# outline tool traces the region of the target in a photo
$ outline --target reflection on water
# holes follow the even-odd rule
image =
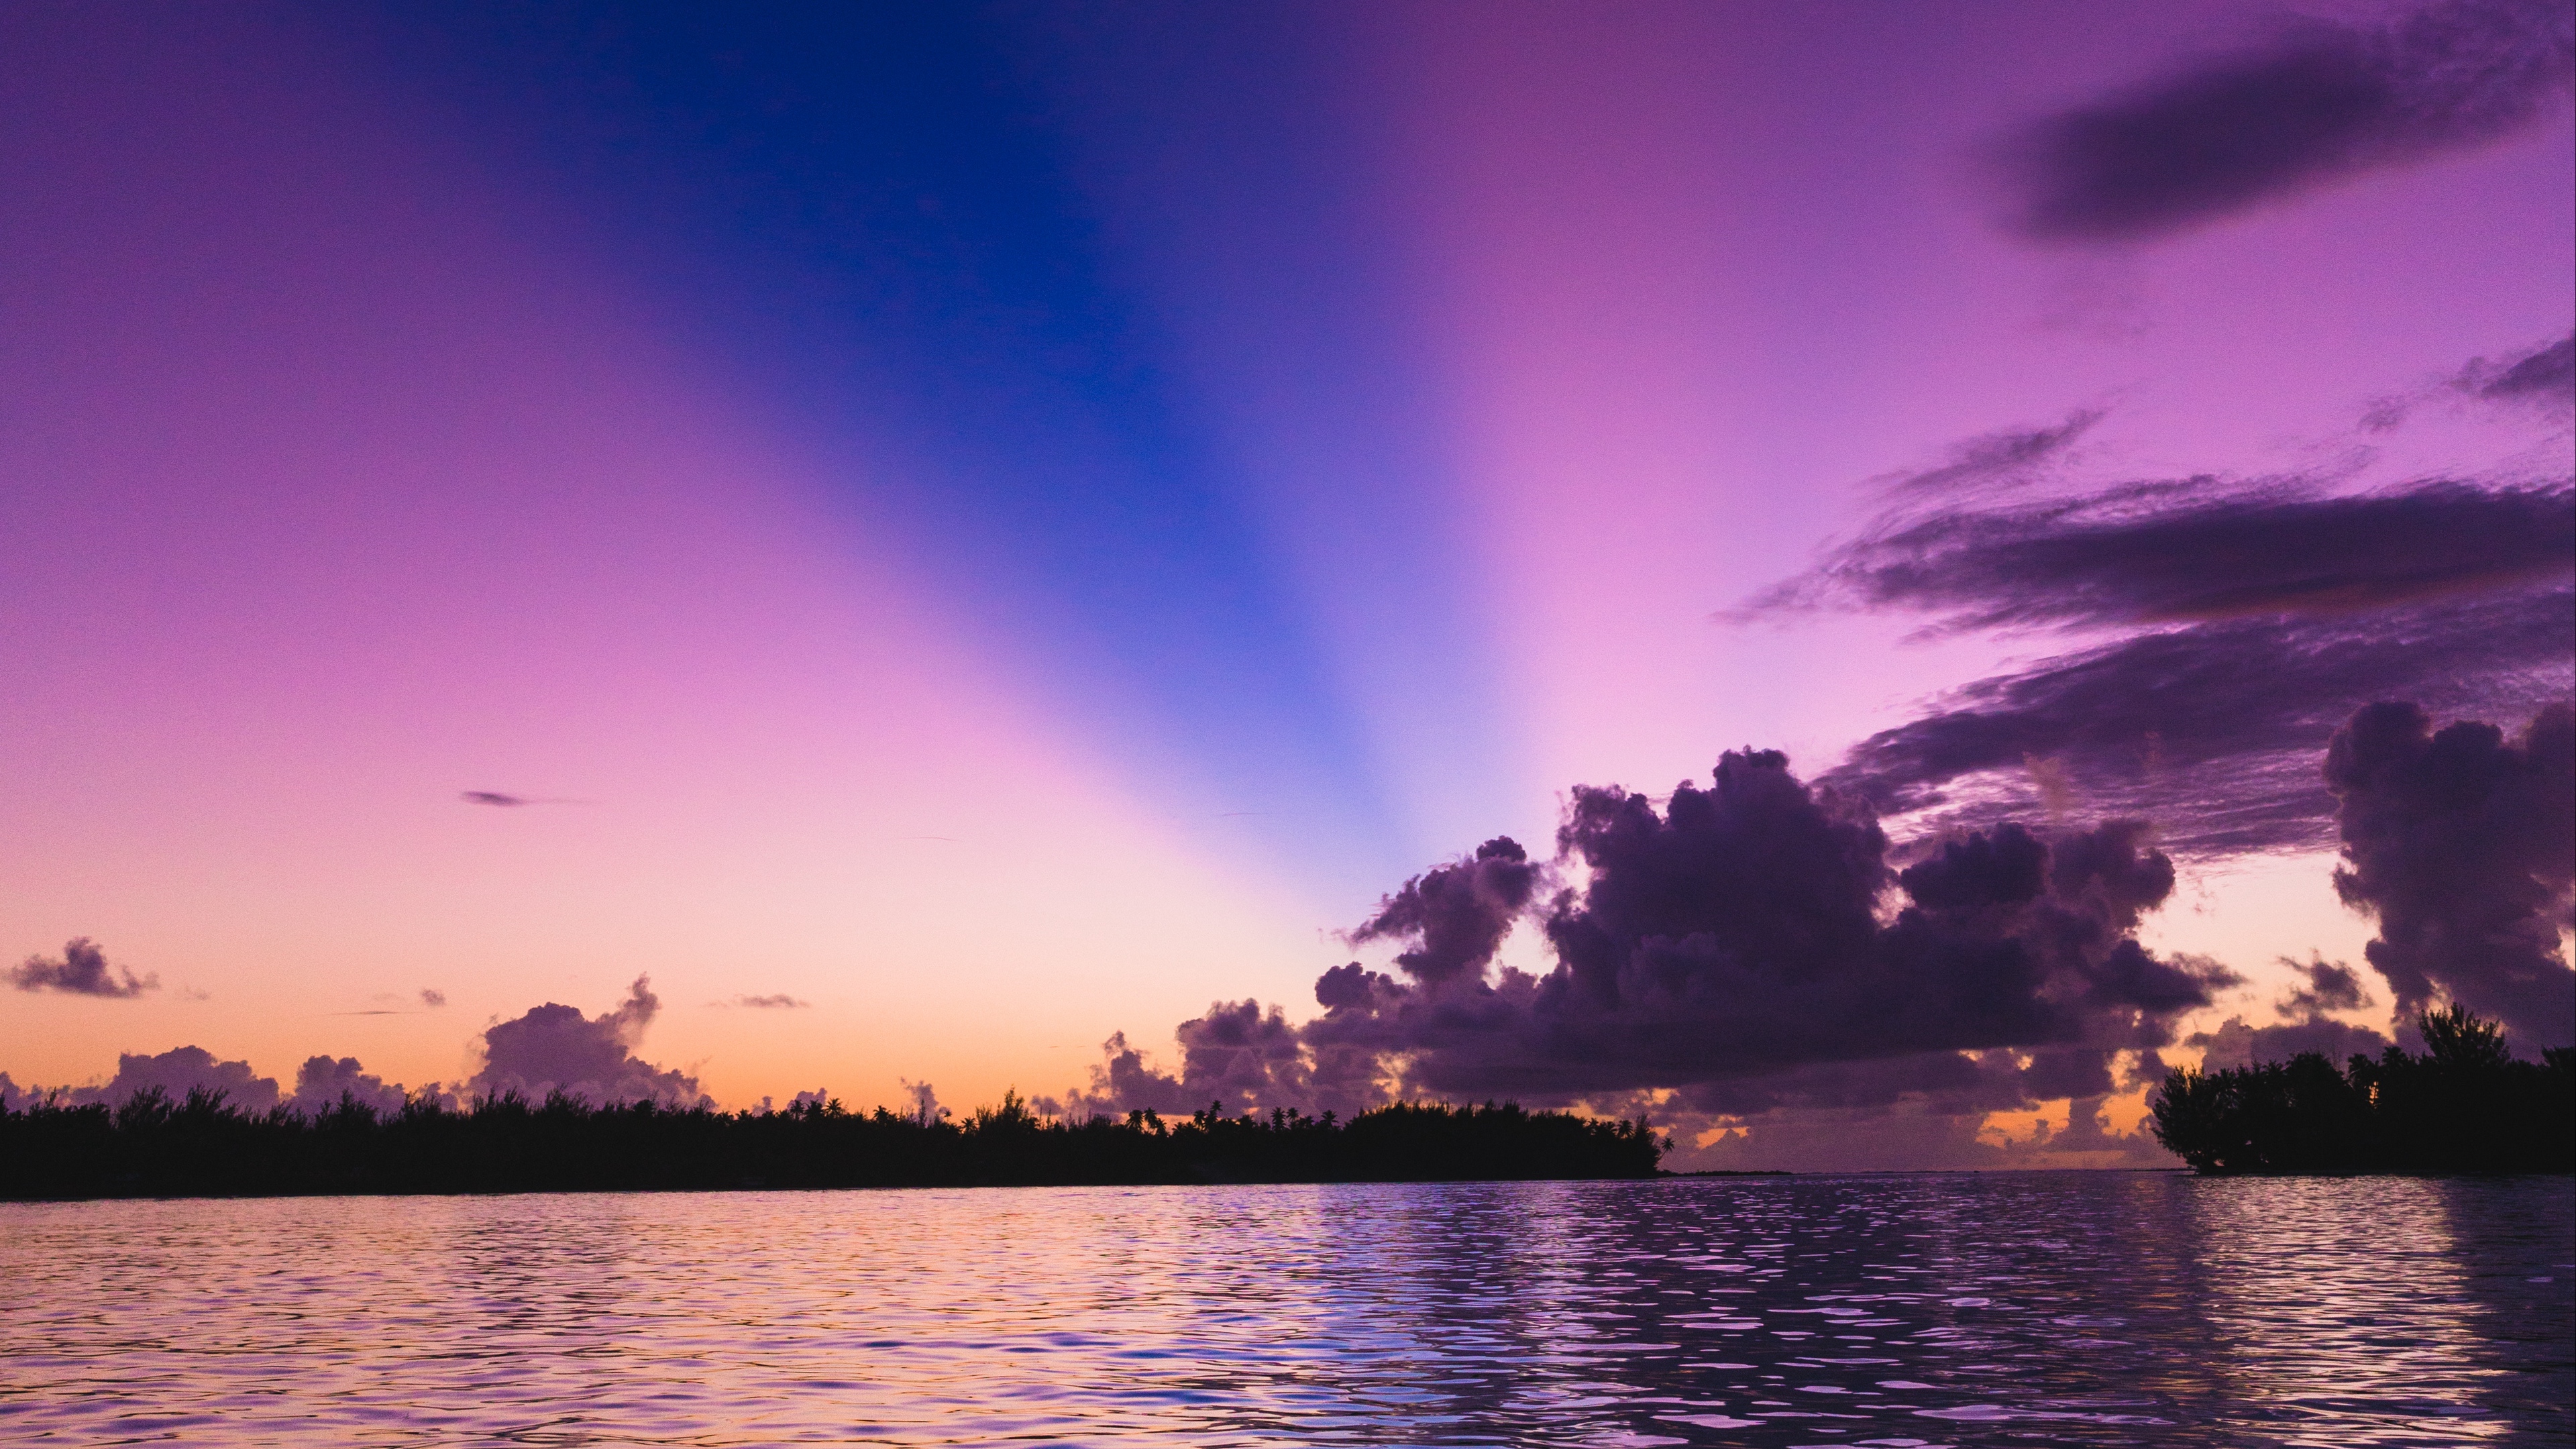
[[[995,1444],[1000,1443],[1685,1445],[2573,1443],[2576,1187],[2564,1179],[2199,1181],[2171,1175],[2060,1174],[1542,1184],[289,1200],[0,1206],[0,1438],[15,1443]]]

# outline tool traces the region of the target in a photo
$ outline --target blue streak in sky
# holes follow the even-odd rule
[[[1171,348],[1145,302],[1113,283],[1092,203],[1067,174],[1053,97],[1018,62],[1043,27],[954,6],[789,7],[624,5],[395,7],[376,31],[386,66],[505,146],[590,222],[582,248],[666,301],[681,339],[740,378],[783,428],[825,452],[866,458],[846,475],[873,516],[935,541],[929,565],[949,582],[949,603],[1024,663],[1025,674],[1177,812],[1271,809],[1285,838],[1338,840],[1335,878],[1379,882],[1414,862],[1349,700],[1338,699],[1307,619],[1212,440],[1187,421]]]

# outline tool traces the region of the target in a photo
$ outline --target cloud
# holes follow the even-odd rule
[[[2527,1047],[2563,1046],[2576,1036],[2576,970],[2571,970],[2560,942],[2576,917],[2576,723],[2565,703],[2546,707],[2515,740],[2493,724],[2464,721],[2435,730],[2426,712],[2414,704],[2386,703],[2363,708],[2332,740],[2324,772],[2338,801],[2343,863],[2334,880],[2344,901],[2377,917],[2380,935],[2366,948],[2370,961],[2389,982],[2405,1016],[2442,997],[2498,1020]]]
[[[1892,813],[1925,811],[1935,823],[1966,828],[2040,809],[2044,782],[2090,813],[2153,816],[2167,848],[2192,857],[2332,846],[2335,802],[2317,773],[2318,751],[2354,708],[2375,699],[2413,698],[2443,713],[2528,713],[2569,690],[2569,638],[2576,633],[2576,593],[2563,588],[2526,591],[2377,618],[2236,621],[2146,633],[1973,682],[1938,699],[1928,714],[1860,741],[1823,779]]]
[[[731,1005],[757,1009],[809,1009],[813,1003],[783,993],[762,995],[738,995],[732,999]]]
[[[2240,1016],[2232,1016],[2216,1028],[2191,1034],[2183,1044],[2201,1051],[2203,1069],[2244,1066],[2256,1062],[2285,1062],[2302,1053],[2318,1053],[2339,1066],[2355,1055],[2377,1056],[2394,1042],[2385,1033],[2330,1017],[2327,1011],[2360,1009],[2371,1000],[2359,973],[2344,964],[2313,957],[2308,963],[2283,960],[2305,980],[2285,993],[2274,1005],[2281,1021],[2256,1027]]]
[[[1249,1000],[1213,1003],[1203,1016],[1183,1022],[1174,1031],[1183,1056],[1180,1070],[1171,1074],[1155,1069],[1121,1031],[1103,1043],[1103,1062],[1092,1069],[1090,1084],[1044,1104],[1054,1116],[1116,1115],[1138,1109],[1187,1114],[1216,1104],[1234,1112],[1262,1106],[1286,1106],[1347,1112],[1361,1110],[1379,1100],[1368,1093],[1315,1096],[1303,1033],[1286,1021],[1283,1009]]]
[[[264,1112],[281,1103],[277,1080],[258,1076],[246,1061],[220,1061],[204,1049],[190,1045],[156,1055],[120,1054],[116,1076],[102,1086],[74,1089],[65,1098],[73,1105],[97,1103],[119,1106],[147,1088],[161,1088],[174,1102],[198,1088],[220,1091],[231,1106],[253,1113]]]
[[[1410,939],[1417,944],[1397,957],[1397,965],[1428,982],[1442,982],[1488,961],[1538,885],[1539,871],[1516,841],[1499,837],[1481,845],[1472,857],[1423,873],[1382,902],[1379,911],[1345,938],[1352,945],[1387,939]]]
[[[2215,962],[2153,956],[2133,936],[2139,919],[2169,895],[2174,871],[2135,821],[2041,835],[2015,825],[1955,838],[1901,871],[1865,805],[1800,782],[1777,752],[1727,753],[1706,790],[1685,781],[1664,805],[1615,787],[1575,789],[1558,837],[1560,871],[1573,883],[1542,899],[1522,888],[1535,870],[1507,840],[1416,878],[1356,935],[1405,943],[1393,975],[1352,963],[1326,971],[1315,986],[1323,1014],[1300,1028],[1254,1001],[1221,1002],[1177,1030],[1184,1057],[1178,1072],[1156,1071],[1123,1035],[1112,1038],[1076,1110],[1285,1106],[1351,1111],[1395,1096],[1609,1102],[1674,1087],[1673,1111],[1734,1116],[1794,1110],[1884,1109],[1906,1101],[1980,1112],[2125,1089],[2174,1035],[2174,1020],[2235,979]],[[1543,930],[1557,963],[1543,976],[1495,964],[1504,931],[1519,919]],[[1531,875],[1479,881],[1502,863]]]
[[[501,808],[513,808],[542,805],[580,805],[594,802],[570,797],[530,797],[495,791],[469,790],[459,792],[459,799],[466,803]]]
[[[2183,1044],[2201,1050],[2203,1069],[2246,1066],[2256,1062],[2285,1062],[2300,1054],[2314,1052],[2341,1066],[2353,1055],[2377,1056],[2393,1042],[2386,1034],[2325,1016],[2259,1026],[2251,1025],[2240,1016],[2231,1016],[2217,1028],[2192,1034]]]
[[[344,1097],[383,1113],[399,1112],[407,1097],[404,1088],[365,1072],[356,1057],[334,1059],[326,1055],[314,1055],[299,1067],[289,1105],[309,1115],[335,1107]],[[435,1095],[438,1084],[432,1084],[429,1090]]]
[[[110,966],[101,949],[88,937],[68,941],[60,958],[32,955],[6,973],[11,984],[21,991],[52,991],[108,998],[132,998],[160,987],[157,975],[136,976],[130,968]]]
[[[2101,1098],[2070,1101],[2067,1126],[2056,1129],[2043,1120],[2017,1138],[1985,1125],[1982,1113],[1945,1110],[1948,1104],[1917,1100],[1872,1107],[1787,1109],[1721,1122],[1703,1114],[1664,1112],[1656,1120],[1668,1126],[1680,1147],[1665,1163],[1676,1170],[1768,1169],[1807,1172],[2007,1170],[2040,1168],[2171,1167],[2176,1163],[2144,1130],[2122,1133],[2110,1127]],[[1726,1135],[1702,1147],[1697,1139],[1715,1130]]]
[[[447,1003],[447,999],[443,992],[433,988],[422,988],[418,993],[418,998],[426,1009],[436,1009],[444,1007]]]
[[[2117,241],[2176,231],[2346,175],[2499,139],[2534,121],[2567,87],[2576,59],[2576,26],[2562,0],[2451,0],[2372,28],[2310,20],[2280,32],[2268,43],[2185,67],[2121,95],[2049,117],[2012,136],[1999,150],[2013,190],[2013,224],[2034,239],[2074,242]]]
[[[2294,988],[2282,998],[2278,1008],[2286,1014],[2313,1018],[2328,1010],[2350,1010],[2362,1008],[2370,1003],[2370,996],[2359,974],[2347,965],[2314,956],[2308,963],[2300,963],[2284,958],[2284,964],[2290,965],[2306,979],[2306,985]]]
[[[2223,492],[2209,479],[2128,485],[2098,495],[2009,510],[1947,510],[1931,518],[1894,520],[1831,556],[1819,569],[1754,600],[1753,609],[1823,606],[1942,615],[1944,629],[2162,625],[2273,617],[2331,618],[2563,580],[2576,574],[2576,490],[2568,486],[2484,488],[2456,482],[2429,482],[2376,494],[2330,497],[2289,484]]]
[[[2106,415],[2100,410],[2078,410],[2056,426],[2001,430],[1955,444],[1946,462],[1926,470],[1897,474],[1878,480],[1887,494],[1901,499],[1913,495],[1937,494],[1954,499],[1960,495],[2009,488],[2030,481],[2045,465],[2060,459]]]
[[[2233,487],[2205,478],[2127,483],[2084,496],[1920,515],[1898,507],[1805,574],[1756,596],[1736,619],[1828,608],[1927,614],[1938,632],[1997,629],[2128,633],[1951,690],[1917,719],[1866,738],[1823,780],[1892,813],[1940,810],[1932,823],[1968,827],[2043,810],[2156,817],[2168,847],[2191,856],[2330,845],[2334,804],[2315,773],[2315,752],[2352,710],[2375,699],[2409,698],[2449,714],[2525,714],[2570,690],[2569,637],[2576,624],[2576,492],[2567,485],[2492,487],[2437,480],[2369,494],[2333,496],[2298,481]]]
[[[2576,401],[2576,335],[2560,340],[2504,364],[2491,364],[2482,359],[2468,365],[2456,380],[2456,386],[2476,396],[2492,400],[2536,401],[2565,406]]]
[[[590,1019],[573,1007],[552,1003],[536,1006],[518,1018],[488,1027],[482,1035],[483,1067],[468,1083],[470,1093],[487,1098],[514,1091],[534,1099],[558,1091],[602,1105],[647,1100],[670,1106],[693,1106],[706,1099],[697,1079],[678,1070],[658,1068],[634,1056],[633,1049],[660,1008],[647,977],[639,976],[619,1007]]]
[[[939,1104],[934,1088],[929,1082],[898,1078],[899,1084],[910,1103],[908,1115],[920,1125],[929,1126],[951,1115],[949,1110]],[[801,1102],[807,1099],[801,1092],[797,1100]]]

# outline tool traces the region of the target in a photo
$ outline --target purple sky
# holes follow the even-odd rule
[[[2111,694],[1933,780],[1918,725],[2068,657],[2216,619],[2155,604],[2177,557],[2253,588],[2280,559],[2340,582],[2419,544],[2477,560],[2556,537],[2571,466],[2566,379],[2543,376],[2576,311],[2565,17],[2550,6],[2005,5],[1008,7],[938,14],[289,6],[164,14],[34,5],[0,17],[0,666],[0,955],[90,938],[155,990],[9,992],[0,1059],[19,1084],[103,1081],[117,1056],[194,1045],[281,1078],[317,1051],[415,1085],[484,1070],[486,1024],[571,1002],[731,1105],[821,1085],[866,1101],[926,1078],[954,1103],[1086,1082],[1114,1030],[1185,1077],[1167,1025],[1248,996],[1308,1021],[1328,966],[1390,971],[1407,937],[1343,944],[1409,878],[1504,835],[1546,860],[1576,784],[1663,794],[1746,746],[1877,796],[1894,871],[1950,830],[2016,817],[2043,834],[2144,816],[2180,875],[2135,927],[2150,951],[2209,955],[2242,980],[2156,1018],[2166,1046],[2083,1036],[2126,1074],[2232,1016],[2261,1026],[2312,951],[2359,965],[2383,922],[2336,895],[2337,805],[2316,774],[2336,725],[2381,697],[2516,730],[2567,686],[2567,650],[2531,651],[2566,569],[2425,562],[2444,581],[2334,605],[2284,582],[2240,616],[2324,660],[2260,752],[2231,754],[2240,696]],[[1914,1161],[2107,1095],[2125,1126],[2141,1089],[1862,1102],[1861,1158]],[[1759,1110],[1678,1068],[1550,1079],[1559,1100],[1641,1091],[1703,1133]],[[1870,572],[1940,523],[1939,588]],[[1560,952],[1524,915],[1495,960],[1544,977]],[[2177,484],[2071,522],[2043,505],[2149,481]],[[2338,1020],[2386,1028],[2398,989],[2378,976]],[[2389,524],[2338,523],[2363,495],[2401,498]],[[1965,1045],[2028,1058],[2075,1029]],[[2117,773],[2153,731],[2166,774]]]

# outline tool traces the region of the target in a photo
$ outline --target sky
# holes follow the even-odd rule
[[[15,1084],[111,1090],[135,1068],[313,1081],[699,1091],[732,1108],[821,1088],[857,1103],[1038,1093],[1062,1109],[1493,1096],[1659,1115],[1693,1164],[1888,1166],[2152,1160],[2132,1128],[2161,1066],[2298,1039],[2337,1049],[2442,999],[2501,1015],[2527,1047],[2567,1042],[2567,771],[2570,370],[2576,208],[2563,6],[1996,3],[1980,5],[258,5],[154,11],[24,4],[0,30],[0,684],[0,960],[0,1063]]]

